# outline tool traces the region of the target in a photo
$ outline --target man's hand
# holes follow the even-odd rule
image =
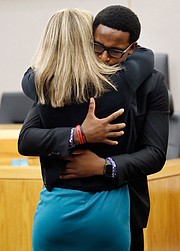
[[[116,145],[119,143],[116,141],[109,138],[112,138],[122,136],[125,132],[121,130],[125,127],[125,123],[111,124],[109,123],[111,122],[121,115],[124,111],[124,109],[120,109],[107,117],[102,119],[98,119],[95,115],[95,102],[94,98],[90,99],[89,109],[86,117],[82,124],[82,129],[86,137],[88,143],[103,143],[111,145]]]
[[[89,150],[78,150],[74,151],[72,156],[62,158],[69,161],[68,162],[64,171],[60,177],[61,179],[65,179],[80,178],[88,177],[96,175],[103,175],[103,171],[105,163],[105,159],[99,157],[94,153]]]

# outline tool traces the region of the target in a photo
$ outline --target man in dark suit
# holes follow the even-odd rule
[[[65,158],[69,161],[64,172],[61,176],[61,179],[83,178],[84,177],[98,175],[104,175],[111,178],[115,175],[118,179],[120,185],[127,184],[129,185],[131,207],[131,251],[141,251],[144,249],[143,236],[143,230],[146,226],[149,213],[149,199],[147,181],[147,175],[151,174],[160,170],[163,166],[166,159],[166,154],[168,134],[168,98],[166,86],[162,75],[156,71],[155,71],[136,89],[129,114],[124,137],[126,137],[127,147],[128,150],[121,154],[109,156],[110,162],[106,165],[98,164],[100,157],[87,150],[81,150],[74,152],[74,156]],[[109,6],[98,13],[94,21],[93,27],[94,35],[94,50],[96,54],[101,60],[110,65],[121,63],[126,67],[126,58],[133,53],[136,49],[141,27],[138,18],[129,8],[119,6]],[[88,117],[82,124],[83,131],[88,141],[92,132],[91,124],[94,123],[95,118]],[[51,149],[52,154],[57,154],[62,146],[58,143],[59,135],[53,135],[50,143],[46,141],[46,149],[50,149],[53,140],[53,149]],[[63,138],[61,136],[61,141],[69,140],[69,131],[64,131]],[[62,151],[68,150],[68,143]],[[27,89],[23,83],[24,91],[28,93]],[[132,77],[137,78],[131,71]],[[59,156],[63,156],[62,152]]]
[[[164,164],[167,144],[168,127],[167,124],[167,105],[168,103],[166,91],[159,76],[156,72],[153,72],[152,76],[146,80],[142,86],[138,89],[134,98],[133,110],[135,118],[134,133],[135,147],[130,150],[130,154],[126,153],[118,156],[113,156],[113,160],[117,166],[119,171],[119,175],[126,176],[130,191],[131,205],[131,251],[140,251],[144,249],[143,236],[143,228],[146,227],[149,210],[149,201],[146,175],[154,172],[153,168],[157,168],[156,171],[160,170]],[[140,33],[140,24],[136,15],[130,10],[121,6],[109,6],[98,13],[93,23],[94,37],[94,49],[97,55],[101,60],[110,65],[123,62],[126,60],[127,56],[132,54],[135,50]],[[90,160],[86,155],[86,158],[81,158],[81,161],[75,164],[82,176],[81,170],[87,172],[86,168]],[[75,161],[72,157],[71,160],[71,169],[72,167],[72,162],[77,161],[78,157]],[[63,177],[65,178],[69,176],[68,175]],[[165,122],[165,128],[163,125]],[[161,95],[161,100],[159,99]]]

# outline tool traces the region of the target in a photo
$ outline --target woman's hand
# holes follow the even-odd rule
[[[121,116],[124,111],[124,109],[120,109],[107,117],[102,119],[98,119],[95,115],[95,102],[94,98],[91,98],[90,101],[88,112],[86,117],[82,124],[82,128],[83,132],[84,133],[88,143],[103,143],[111,145],[116,145],[119,143],[115,140],[112,140],[112,138],[118,137],[123,135],[125,131],[121,130],[125,127],[125,123],[109,124],[118,117]]]

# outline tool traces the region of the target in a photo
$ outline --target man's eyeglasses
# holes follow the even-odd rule
[[[114,58],[118,59],[122,58],[124,54],[129,50],[132,45],[131,43],[125,50],[124,50],[109,48],[106,47],[96,42],[92,42],[94,49],[95,53],[101,54],[105,51],[107,51],[110,56]]]

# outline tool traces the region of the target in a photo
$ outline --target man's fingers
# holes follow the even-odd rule
[[[116,132],[112,132],[108,133],[107,139],[108,138],[112,138],[119,137],[123,135],[124,135],[124,131],[120,131]]]
[[[103,143],[110,145],[117,145],[118,143],[118,141],[110,139],[109,138],[116,138],[124,135],[124,131],[120,131],[118,132],[111,132],[108,134],[108,138],[104,140]]]
[[[103,142],[108,145],[113,145],[111,146],[115,145],[118,145],[118,141],[114,141],[109,139],[107,139]]]
[[[118,131],[124,128],[125,128],[126,124],[124,123],[120,123],[118,124],[110,124],[109,127],[109,131]]]
[[[64,174],[66,175],[62,175],[58,178],[63,179],[70,179],[77,178],[77,176],[73,174]]]
[[[93,115],[94,117],[95,109],[95,102],[94,98],[90,98],[89,106],[87,116],[89,115]]]
[[[79,150],[74,150],[72,153],[72,155],[77,155],[84,154],[88,151],[84,149],[77,149]]]
[[[72,157],[70,156],[66,157],[62,157],[61,159],[69,161],[73,160],[72,159]]]
[[[117,111],[113,113],[106,118],[107,121],[110,122],[114,120],[118,117],[122,115],[124,111],[124,109],[122,108]]]

